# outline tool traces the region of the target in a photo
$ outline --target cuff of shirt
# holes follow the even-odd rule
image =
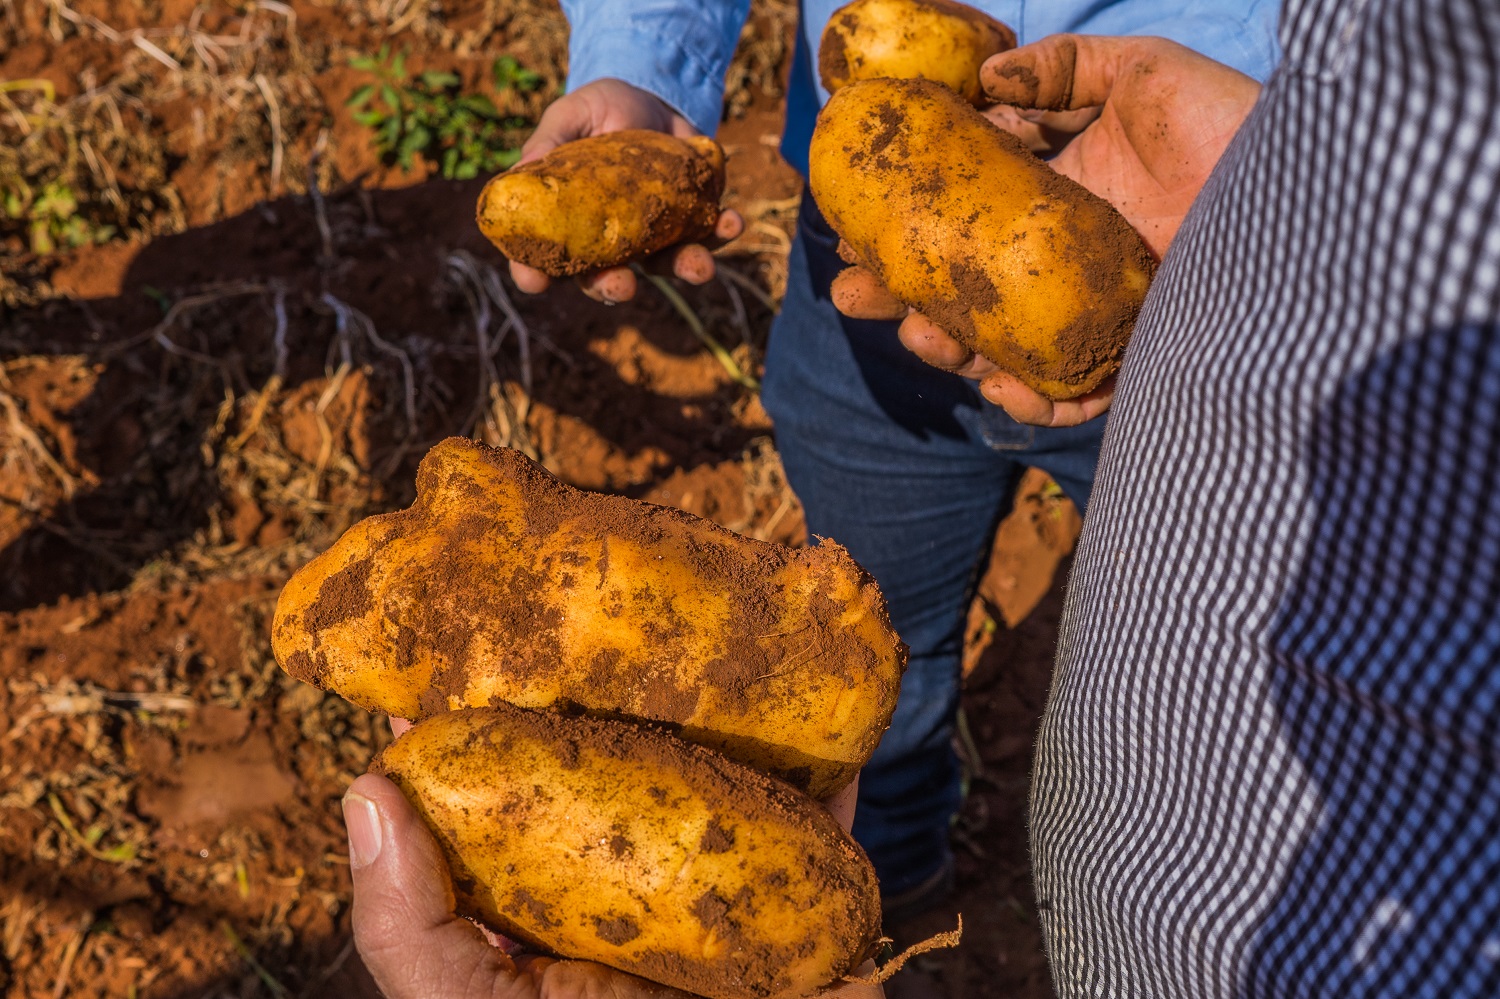
[[[620,28],[592,31],[582,38],[575,32],[569,55],[570,70],[567,87],[570,92],[596,80],[607,78],[617,79],[640,88],[660,98],[705,135],[714,136],[721,118],[724,91],[723,68],[708,67],[683,47],[664,40],[657,33]]]

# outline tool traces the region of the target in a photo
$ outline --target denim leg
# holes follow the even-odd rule
[[[890,606],[893,624],[912,652],[895,716],[872,760],[863,771],[854,834],[872,859],[886,894],[899,893],[931,876],[947,859],[949,820],[960,804],[959,769],[950,744],[959,695],[962,636],[968,600],[997,522],[1007,511],[1024,466],[1045,466],[1082,505],[1097,456],[1102,420],[1066,432],[1021,426],[982,399],[970,381],[928,367],[899,344],[895,323],[853,321],[838,314],[829,300],[830,281],[843,265],[835,254],[836,239],[809,200],[805,198],[782,311],[773,326],[763,394],[790,483],[805,507],[810,534],[840,542],[878,581]]]

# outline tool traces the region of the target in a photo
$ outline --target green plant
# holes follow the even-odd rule
[[[17,176],[0,189],[0,205],[8,217],[22,222],[26,225],[32,252],[39,256],[54,253],[60,245],[70,248],[107,241],[116,231],[114,226],[93,223],[79,213],[79,202],[74,190],[65,183],[55,181],[44,184],[39,193]]]
[[[345,104],[355,111],[353,120],[374,130],[376,145],[383,157],[410,171],[418,155],[438,165],[445,179],[468,179],[507,168],[520,157],[515,134],[528,125],[524,118],[503,115],[488,96],[460,93],[461,78],[452,72],[430,70],[409,76],[404,51],[392,54],[387,44],[377,55],[352,58],[350,67],[375,74],[377,82],[359,87]],[[542,84],[540,75],[524,68],[511,56],[501,56],[491,67],[496,90],[529,93]]]

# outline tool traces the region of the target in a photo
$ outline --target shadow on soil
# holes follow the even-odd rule
[[[667,301],[648,289],[638,303],[606,309],[564,282],[541,297],[520,296],[498,281],[504,262],[469,222],[480,184],[434,181],[399,190],[349,189],[320,199],[284,196],[227,220],[135,246],[88,250],[60,269],[53,282],[77,296],[0,313],[0,362],[39,357],[66,358],[92,383],[85,397],[57,413],[55,398],[0,379],[12,404],[10,440],[0,411],[0,442],[23,451],[21,466],[35,481],[14,480],[8,493],[13,523],[0,523],[0,610],[14,610],[120,586],[140,569],[191,542],[209,548],[323,541],[304,522],[335,501],[364,512],[407,501],[416,460],[438,438],[470,431],[544,455],[572,449],[589,487],[622,490],[648,485],[671,471],[737,454],[758,433],[735,418],[746,402],[739,387],[684,362],[702,349]],[[723,284],[683,292],[711,328],[764,334],[770,314],[747,295],[738,316]],[[352,373],[366,383],[343,428],[322,418]],[[310,494],[286,495],[298,461],[316,470]],[[326,479],[343,458],[351,492],[332,497]],[[510,305],[530,333],[523,338],[506,314]],[[302,392],[302,414],[286,405]]]

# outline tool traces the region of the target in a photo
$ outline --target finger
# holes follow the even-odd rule
[[[821,802],[845,831],[851,830],[856,807],[859,783],[858,774],[849,786],[837,792]]]
[[[635,275],[628,267],[613,267],[579,277],[578,284],[585,294],[598,301],[608,304],[616,304],[633,299],[637,292],[637,283]]]
[[[345,796],[343,808],[348,831],[353,898],[351,921],[357,950],[387,999],[423,999],[428,996],[465,995],[477,981],[496,984],[484,993],[488,997],[520,993],[521,978],[509,957],[488,944],[475,926],[454,914],[454,897],[450,875],[435,840],[397,787],[383,777],[368,774],[356,779]]]
[[[980,69],[981,86],[993,101],[1023,107],[1056,110],[1071,110],[1102,105],[1112,91],[1116,77],[1134,43],[1132,39],[1061,34],[991,57]]]
[[[547,290],[551,282],[549,277],[545,273],[512,260],[509,264],[509,270],[512,278],[518,289],[527,294],[539,294]]]
[[[1041,126],[1025,117],[1016,108],[1006,104],[995,104],[981,111],[993,124],[1017,137],[1034,153],[1050,152],[1050,146],[1045,137]]]
[[[745,226],[744,218],[736,211],[732,209],[725,209],[721,213],[717,222],[714,235],[716,239],[726,242],[737,238],[743,233]]]
[[[921,313],[914,312],[903,321],[898,331],[899,337],[904,346],[928,364],[941,369],[962,374],[976,361],[976,355]]]
[[[690,284],[701,285],[711,280],[715,273],[715,264],[713,256],[704,246],[697,244],[688,244],[676,248],[672,254],[672,270],[675,275]]]
[[[1066,427],[1078,425],[1105,413],[1112,402],[1115,380],[1113,375],[1096,389],[1077,398],[1066,400],[1050,400],[1025,385],[1011,375],[996,371],[981,382],[980,389],[985,398],[1004,409],[1016,422],[1045,427]]]
[[[536,128],[521,148],[521,155],[516,164],[520,165],[540,158],[564,143],[590,135],[593,130],[593,114],[587,102],[573,93],[559,99],[547,107],[538,121]]]
[[[389,716],[388,721],[393,737],[399,737],[412,727],[413,723],[410,720],[394,716]]]
[[[831,299],[838,311],[851,318],[869,320],[893,320],[905,318],[910,311],[908,306],[895,297],[872,271],[857,265],[843,270],[833,280],[830,292]]]

